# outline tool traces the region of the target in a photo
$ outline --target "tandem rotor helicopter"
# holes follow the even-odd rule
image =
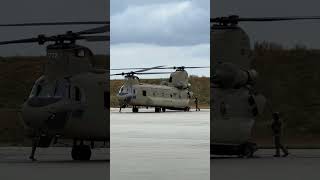
[[[252,58],[252,53],[250,45],[250,40],[248,35],[238,24],[241,22],[258,22],[281,21],[307,20],[320,19],[320,16],[304,17],[274,17],[252,18],[242,18],[235,15],[227,17],[210,18],[211,28],[211,101],[211,142],[211,146],[210,150],[212,155],[238,155],[244,157],[252,157],[257,148],[256,144],[250,141],[252,128],[258,115],[263,112],[267,101],[266,98],[255,90],[254,86],[257,81],[258,73],[254,69],[250,69]]]
[[[46,50],[47,54],[47,60],[44,69],[43,75],[35,82],[33,87],[29,96],[22,106],[21,115],[28,132],[28,137],[32,138],[32,151],[29,159],[35,160],[34,156],[37,147],[49,147],[51,142],[55,143],[60,139],[73,139],[73,145],[71,155],[74,160],[89,160],[91,156],[91,148],[94,148],[94,142],[100,141],[108,144],[110,138],[109,107],[110,92],[109,89],[109,71],[105,69],[96,69],[93,65],[93,52],[87,47],[78,45],[76,42],[80,40],[93,42],[98,41],[109,41],[109,21],[94,21],[92,22],[65,22],[43,23],[7,24],[0,24],[0,27],[13,26],[21,27],[26,26],[47,26],[70,25],[95,25],[97,28],[88,29],[83,31],[75,32],[69,31],[64,34],[53,35],[51,36],[41,35],[31,38],[0,42],[0,45],[16,44],[21,43],[36,43],[43,45],[48,42]],[[86,141],[90,142],[90,145],[85,144]]]
[[[210,68],[208,67],[187,67],[183,66],[179,67],[173,67],[155,66],[157,67],[145,68],[133,68],[111,69],[112,70],[127,70],[140,69],[135,71],[112,74],[109,76],[115,76],[120,75],[125,77],[125,81],[122,87],[121,87],[117,96],[118,98],[120,109],[125,107],[132,106],[132,112],[138,112],[140,107],[155,107],[155,112],[165,112],[166,109],[173,110],[177,110],[190,111],[190,101],[193,97],[193,93],[191,90],[191,85],[188,81],[189,76],[185,69]],[[170,74],[169,81],[162,81],[160,85],[150,84],[146,84],[139,82],[139,78],[135,75],[147,75],[150,74]],[[174,69],[176,72],[145,72],[153,69]]]

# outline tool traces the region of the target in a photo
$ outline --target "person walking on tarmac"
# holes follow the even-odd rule
[[[275,149],[276,151],[274,157],[280,157],[280,148],[284,154],[283,157],[285,157],[289,155],[289,153],[287,149],[283,146],[281,142],[282,128],[282,123],[280,119],[279,114],[278,112],[274,113],[273,112],[272,118],[273,116],[273,121],[271,126],[273,134]]]
[[[195,99],[196,111],[200,111],[198,98],[196,96]]]

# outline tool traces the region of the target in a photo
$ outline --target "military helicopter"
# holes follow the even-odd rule
[[[274,17],[252,18],[242,18],[233,14],[232,16],[224,17],[211,18],[211,70],[211,142],[211,154],[220,155],[238,155],[244,157],[252,157],[257,148],[257,144],[250,142],[251,132],[257,116],[264,111],[265,106],[267,102],[266,98],[255,90],[254,86],[257,81],[258,73],[254,69],[250,69],[252,58],[252,53],[250,45],[250,40],[248,34],[239,26],[239,22],[257,22],[280,21],[307,20],[320,19],[318,16],[308,17]]]
[[[91,156],[91,148],[94,148],[94,141],[109,142],[110,135],[109,114],[109,72],[105,69],[97,69],[92,65],[93,55],[92,51],[88,47],[77,45],[76,42],[80,40],[95,42],[96,41],[109,41],[109,26],[109,22],[105,21],[97,21],[93,22],[65,22],[43,23],[7,24],[0,24],[0,26],[36,26],[81,25],[88,24],[101,26],[94,28],[78,32],[69,31],[64,34],[52,35],[53,36],[40,35],[36,37],[9,41],[0,42],[1,45],[24,43],[36,43],[43,45],[48,42],[51,43],[46,47],[47,59],[44,69],[43,75],[35,82],[30,94],[22,106],[21,115],[26,127],[28,137],[32,137],[32,151],[29,159],[35,160],[35,152],[37,147],[49,147],[51,142],[55,143],[60,139],[73,139],[73,145],[71,155],[74,160],[89,160]],[[84,141],[89,141],[91,145],[86,145]]]
[[[128,106],[132,106],[132,112],[138,112],[140,107],[155,107],[155,112],[165,112],[166,109],[173,110],[179,110],[190,111],[190,99],[193,98],[193,93],[190,89],[191,85],[188,81],[188,72],[184,69],[207,68],[209,67],[187,67],[183,66],[179,67],[173,67],[155,66],[157,67],[145,68],[133,68],[111,69],[112,70],[121,70],[140,69],[135,71],[112,74],[110,76],[116,76],[120,75],[125,77],[125,81],[122,87],[121,87],[117,96],[118,97],[120,109]],[[147,75],[150,74],[170,74],[169,81],[164,81],[159,85],[149,84],[145,84],[141,83],[136,75]],[[174,69],[176,72],[145,72],[154,69]]]

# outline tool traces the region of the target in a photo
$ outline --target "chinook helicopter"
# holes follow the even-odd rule
[[[140,107],[155,107],[155,112],[165,112],[167,109],[172,110],[179,110],[190,111],[190,101],[193,97],[193,93],[190,89],[191,85],[188,81],[188,72],[184,69],[207,68],[209,67],[187,67],[183,66],[179,67],[173,67],[155,66],[157,67],[145,68],[133,68],[111,69],[112,70],[127,70],[138,69],[140,70],[123,73],[110,74],[113,76],[118,76],[120,75],[125,77],[125,81],[122,87],[121,87],[117,96],[118,98],[120,109],[125,107],[132,106],[132,112],[138,112]],[[160,85],[148,84],[141,83],[136,75],[147,75],[150,74],[170,74],[169,81],[163,81]],[[174,69],[176,72],[145,72],[154,69]]]
[[[256,70],[250,68],[253,57],[250,45],[250,40],[248,34],[239,26],[239,22],[257,22],[280,21],[307,20],[320,19],[318,16],[308,17],[275,17],[253,18],[242,18],[235,15],[224,17],[211,18],[211,83],[211,136],[211,146],[210,150],[212,155],[238,155],[244,157],[252,157],[257,148],[257,144],[250,142],[251,136],[251,132],[257,116],[263,112],[266,104],[266,98],[255,90],[254,86],[257,81],[258,74]]]
[[[90,160],[91,154],[91,148],[94,148],[94,142],[99,141],[107,143],[110,139],[109,116],[109,74],[107,69],[96,69],[93,65],[93,52],[87,47],[78,45],[76,42],[80,40],[93,42],[98,41],[109,41],[109,22],[105,21],[96,21],[94,22],[65,22],[43,23],[9,24],[0,24],[2,27],[11,26],[46,26],[69,25],[100,25],[99,27],[77,32],[68,31],[64,34],[53,35],[51,36],[41,35],[31,38],[0,42],[0,45],[27,43],[36,43],[43,45],[48,42],[50,43],[46,49],[47,55],[43,75],[36,80],[29,96],[22,106],[21,112],[21,116],[27,130],[27,136],[32,138],[32,149],[30,159],[35,160],[36,147],[49,147],[52,142],[55,143],[60,139],[73,139],[73,145],[71,155],[74,160]],[[85,144],[86,140],[90,142],[90,146]]]

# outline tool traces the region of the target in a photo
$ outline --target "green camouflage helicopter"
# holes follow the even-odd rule
[[[241,22],[259,22],[282,21],[309,20],[320,19],[320,16],[302,17],[273,17],[251,18],[244,18],[234,15],[231,16],[211,18],[211,98],[211,142],[211,155],[237,155],[245,157],[252,157],[257,148],[257,144],[250,142],[252,129],[256,118],[259,114],[263,112],[267,101],[264,97],[255,90],[254,86],[257,81],[258,76],[258,72],[250,68],[251,62],[253,58],[250,45],[250,40],[248,35],[238,24]]]
[[[157,67],[145,68],[133,68],[111,69],[112,70],[121,70],[138,69],[140,70],[123,73],[110,74],[113,76],[124,76],[125,80],[123,86],[121,87],[117,96],[118,98],[120,108],[124,108],[130,106],[132,107],[132,112],[138,112],[140,107],[155,107],[155,112],[165,112],[167,109],[172,110],[177,110],[190,111],[190,100],[193,99],[193,93],[190,89],[191,85],[188,81],[189,76],[185,69],[207,68],[209,67],[173,67],[155,66]],[[152,74],[170,74],[169,81],[163,81],[160,85],[150,84],[141,83],[136,75],[149,75]],[[145,72],[154,69],[174,69],[176,72]]]
[[[91,148],[94,148],[94,142],[99,141],[108,143],[110,138],[110,132],[109,101],[110,97],[109,84],[109,71],[107,69],[96,69],[93,65],[93,52],[87,47],[78,45],[76,42],[80,40],[93,42],[98,41],[109,41],[109,21],[95,21],[93,22],[65,22],[43,23],[7,24],[0,24],[3,27],[9,26],[13,27],[30,26],[46,26],[69,25],[100,25],[99,27],[77,32],[73,32],[69,31],[64,34],[52,35],[53,36],[39,35],[38,37],[0,42],[0,45],[27,43],[36,43],[43,45],[48,42],[46,53],[47,61],[45,65],[43,75],[35,82],[30,94],[22,106],[21,115],[27,130],[28,137],[32,138],[32,151],[29,159],[35,160],[34,156],[37,147],[49,147],[52,142],[56,142],[60,139],[73,139],[73,145],[71,155],[74,160],[89,160],[91,156]],[[86,140],[90,142],[89,145],[85,144]]]

